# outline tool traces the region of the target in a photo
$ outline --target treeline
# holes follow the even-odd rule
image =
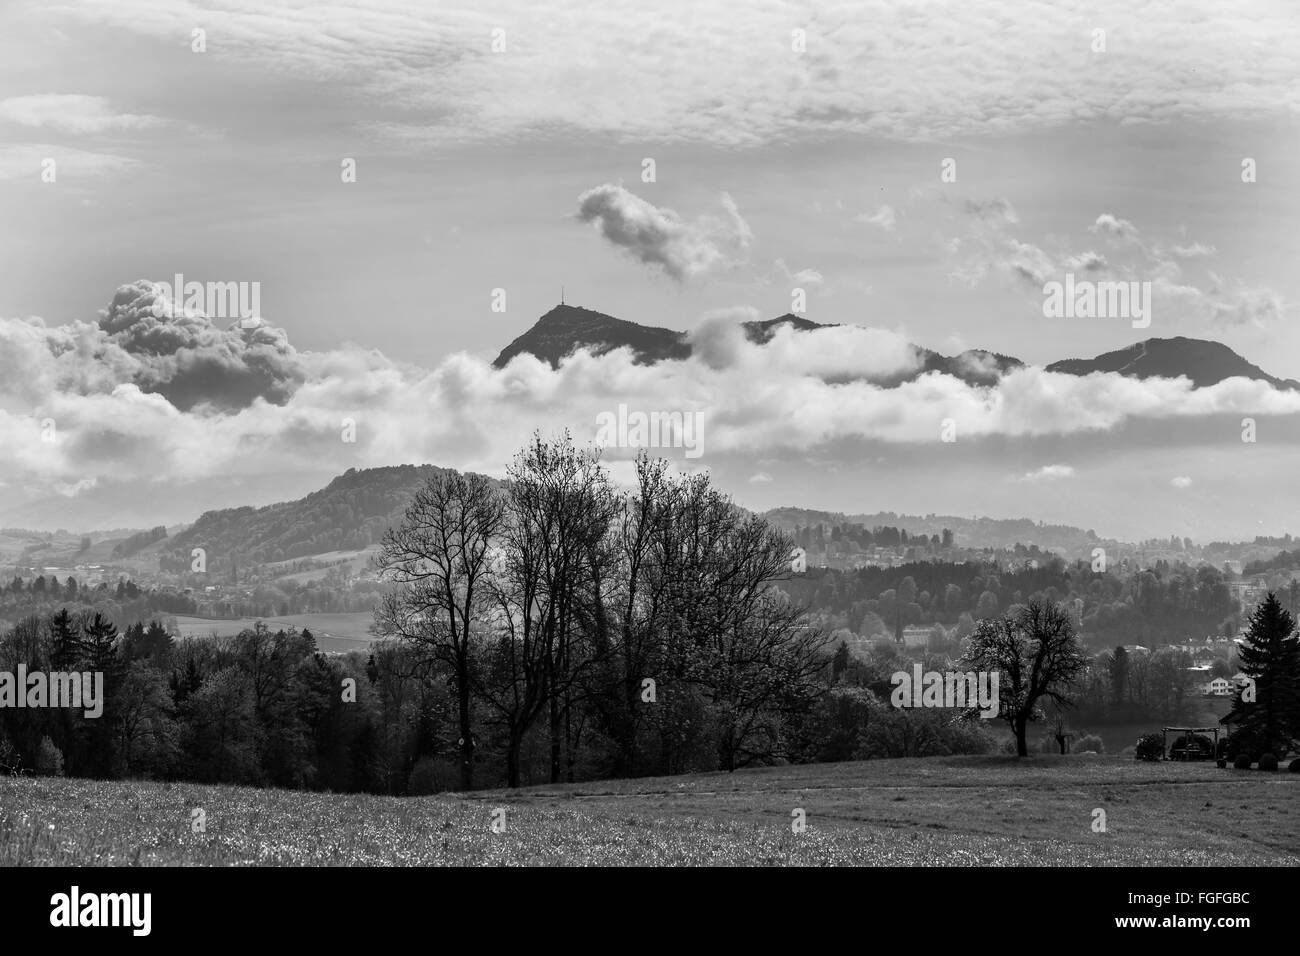
[[[79,584],[75,577],[69,576],[62,582],[55,576],[39,575],[29,579],[16,576],[0,589],[0,627],[10,627],[21,618],[51,613],[62,607],[69,607],[74,611],[88,610],[97,611],[110,620],[131,621],[148,620],[156,616],[196,613],[197,605],[191,596],[169,589],[141,589],[133,582],[121,577],[115,585],[104,582],[93,585]]]
[[[88,718],[81,709],[8,706],[0,710],[0,770],[108,778],[133,776],[303,788],[385,791],[382,707],[377,694],[353,693],[356,704],[345,703],[345,680],[368,681],[358,657],[348,661],[319,654],[309,631],[271,631],[261,624],[234,637],[176,641],[158,622],[131,625],[123,634],[101,614],[64,612],[25,619],[0,638],[0,669],[14,673],[21,662],[31,672],[86,672],[103,674],[102,714]]]
[[[332,573],[321,580],[302,583],[291,580],[280,580],[251,587],[246,594],[223,586],[215,596],[196,591],[198,606],[202,615],[229,619],[283,616],[310,613],[372,612],[376,606],[382,589],[376,581],[342,581],[342,571]]]
[[[967,637],[976,621],[1027,601],[1035,592],[1071,607],[1084,642],[1096,650],[1126,643],[1155,647],[1213,635],[1235,636],[1240,624],[1240,610],[1220,570],[1207,566],[1193,568],[1161,562],[1156,567],[1121,577],[1112,570],[1093,571],[1090,564],[1051,558],[1034,567],[1019,565],[1009,570],[991,562],[915,562],[891,568],[870,567],[852,571],[814,569],[783,585],[830,629],[842,628],[862,638],[896,635],[904,627],[941,625]]]
[[[1300,548],[1293,551],[1282,551],[1270,559],[1260,560],[1250,562],[1243,567],[1243,576],[1266,574],[1271,571],[1283,571],[1300,569]]]
[[[792,534],[794,541],[798,546],[811,550],[826,550],[833,545],[850,543],[861,549],[879,548],[902,549],[913,547],[930,553],[953,548],[953,532],[945,528],[942,533],[929,536],[919,533],[911,535],[904,529],[888,526],[876,526],[869,529],[860,523],[833,523],[829,525],[820,522],[814,525],[806,526],[796,525]]]

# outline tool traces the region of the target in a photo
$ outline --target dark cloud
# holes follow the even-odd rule
[[[131,380],[143,390],[161,395],[182,411],[206,404],[226,411],[246,407],[259,398],[275,404],[284,404],[307,376],[301,359],[282,330],[259,321],[244,329],[238,320],[223,328],[202,313],[171,307],[164,291],[152,282],[142,280],[119,287],[99,323],[107,349],[118,349],[135,359]]]

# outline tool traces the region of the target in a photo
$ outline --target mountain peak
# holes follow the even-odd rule
[[[1166,378],[1187,377],[1197,389],[1211,386],[1231,377],[1241,377],[1265,381],[1277,388],[1300,390],[1300,382],[1274,377],[1248,361],[1228,346],[1216,341],[1176,336],[1167,338],[1152,338],[1088,359],[1067,359],[1047,366],[1048,371],[1084,375],[1094,372],[1113,372],[1137,378],[1161,377]]]
[[[563,358],[582,347],[599,355],[620,347],[631,347],[639,364],[650,364],[665,359],[682,359],[691,354],[684,333],[665,328],[644,326],[581,307],[561,303],[542,315],[533,326],[503,349],[494,361],[493,366],[500,369],[518,354],[528,353],[556,367]]]

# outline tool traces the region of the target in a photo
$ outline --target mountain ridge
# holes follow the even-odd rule
[[[622,347],[631,349],[637,365],[684,360],[692,355],[691,333],[658,326],[643,325],[583,307],[561,304],[548,311],[499,353],[492,365],[500,370],[519,354],[530,354],[556,368],[566,356],[584,348],[599,356]],[[1065,358],[1044,366],[1046,371],[1081,376],[1105,371],[1136,378],[1188,378],[1196,388],[1211,386],[1234,376],[1264,381],[1276,388],[1300,391],[1300,381],[1273,376],[1226,345],[1213,340],[1177,336],[1166,338],[1152,338],[1089,358]],[[1005,374],[1028,364],[1016,357],[985,349],[969,349],[952,357],[917,345],[918,368],[910,374],[890,379],[886,384],[895,385],[934,370],[974,385],[990,386]],[[758,345],[768,345],[780,326],[790,326],[803,333],[838,327],[788,313],[772,319],[740,323],[748,340]]]

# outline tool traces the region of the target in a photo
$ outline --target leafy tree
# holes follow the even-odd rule
[[[1008,723],[1015,736],[1018,756],[1028,756],[1027,725],[1043,716],[1039,702],[1052,701],[1059,708],[1069,707],[1071,686],[1087,666],[1088,660],[1074,631],[1070,616],[1064,606],[1036,598],[1003,616],[981,620],[958,669],[999,674],[998,717]],[[962,715],[967,719],[979,719],[979,708],[972,707]]]

